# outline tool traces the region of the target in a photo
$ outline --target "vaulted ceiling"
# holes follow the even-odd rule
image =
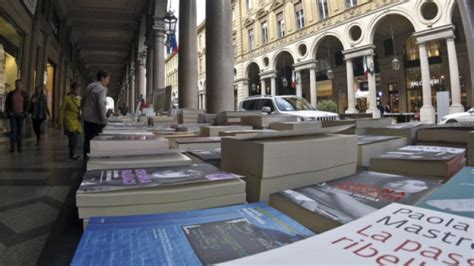
[[[110,91],[109,94],[114,95],[118,92],[119,86],[126,68],[127,60],[130,54],[133,41],[136,36],[139,29],[140,20],[144,11],[146,0],[60,0],[60,6],[65,11],[67,20],[72,28],[72,38],[80,50],[80,56],[85,64],[89,77],[95,77],[95,73],[100,69],[105,69],[111,74],[111,81],[108,86]]]

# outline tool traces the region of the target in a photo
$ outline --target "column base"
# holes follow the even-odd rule
[[[420,110],[420,122],[431,123],[429,124],[434,124],[436,123],[435,116],[435,110],[433,106],[422,106]]]
[[[366,113],[370,113],[372,114],[372,118],[381,118],[381,114],[379,109],[375,108],[369,108],[366,112]]]
[[[345,114],[356,114],[360,112],[356,109],[354,108],[348,108],[345,112]]]
[[[452,104],[449,108],[449,114],[460,113],[465,111],[464,106],[463,108],[462,104]]]

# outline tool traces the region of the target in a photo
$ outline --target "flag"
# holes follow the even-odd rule
[[[296,74],[293,70],[292,72],[291,84],[291,88],[296,88]]]
[[[174,33],[167,38],[169,38],[168,45],[168,53],[170,54],[174,54],[178,52],[178,48],[177,44],[176,37],[175,33]]]
[[[367,58],[365,55],[363,58],[363,63],[364,75],[366,79],[368,76],[368,71],[367,62]]]
[[[364,75],[367,79],[369,73],[372,74],[374,73],[374,66],[373,61],[369,61],[367,56],[365,56],[364,55],[363,60]]]

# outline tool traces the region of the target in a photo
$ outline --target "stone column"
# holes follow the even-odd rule
[[[153,89],[165,89],[165,33],[164,29],[163,22],[159,21],[160,22],[155,22],[154,35],[154,49],[153,56],[154,60],[153,65]],[[153,90],[148,94],[153,95]],[[155,103],[155,99],[153,99],[152,102]]]
[[[271,77],[271,95],[274,96],[276,95],[276,77],[277,79],[276,73],[275,75]]]
[[[141,96],[146,97],[145,91],[146,93],[145,86],[146,86],[145,81],[145,63],[146,53],[143,51],[138,54],[138,59],[137,61],[135,71],[136,69],[136,76],[135,81],[136,79],[137,98]]]
[[[234,66],[232,36],[232,14],[231,1],[227,0],[206,0],[206,70],[207,90],[206,97],[207,111],[210,113],[217,113],[223,111],[229,111],[234,110],[234,97],[233,80],[234,74],[233,70]]]
[[[296,96],[301,97],[302,97],[302,90],[301,75],[301,71],[299,70],[297,71],[296,72]]]
[[[187,108],[198,109],[198,58],[197,39],[196,10],[196,0],[180,0],[179,19],[180,17],[179,28],[179,44],[178,69],[178,84],[179,104],[180,108]],[[210,74],[213,76],[220,77],[220,70]],[[211,86],[208,78],[207,83],[208,88]],[[206,23],[207,27],[210,23]]]
[[[317,106],[317,88],[316,73],[316,69],[313,67],[309,69],[310,75],[310,102],[312,106],[316,108]]]
[[[374,71],[373,73],[368,72],[368,77],[369,97],[368,96],[369,107],[366,113],[372,113],[372,117],[375,118],[380,118],[381,116],[380,111],[377,107],[377,99],[376,85],[375,74],[375,70],[373,67]],[[374,62],[373,57],[373,55],[368,55],[367,58],[367,62]]]
[[[154,56],[153,43],[151,42],[147,42],[146,45],[147,47],[145,55],[146,55],[146,63],[145,68],[146,74],[145,78],[146,82],[145,88],[146,88],[143,94],[144,98],[147,103],[148,99],[148,96],[151,95],[153,88],[153,73],[154,67],[153,62],[154,62],[153,58]]]
[[[352,59],[346,59],[346,63],[347,81],[347,85],[348,105],[348,109],[344,112],[347,114],[353,114],[358,112],[356,108],[355,107],[355,100],[354,81],[353,66]]]
[[[426,47],[426,45],[423,41],[422,43],[418,43],[419,49],[420,65],[421,69],[422,81],[423,105],[420,111],[420,121],[435,124],[435,110],[432,104],[431,81],[429,65],[428,57]]]
[[[261,78],[260,82],[261,84],[260,88],[260,92],[262,96],[266,95],[266,82],[264,78]]]
[[[450,107],[450,114],[455,113],[464,112],[464,108],[461,102],[461,90],[460,86],[459,73],[457,57],[456,49],[455,48],[454,37],[446,39],[448,55],[449,63],[450,80],[451,90],[451,101],[452,103]]]
[[[133,66],[132,66],[130,70],[129,77],[129,81],[131,96],[131,100],[129,108],[131,113],[132,113],[135,111],[136,93],[135,78],[134,74],[133,74],[135,70]]]
[[[36,73],[37,77],[36,75],[37,84],[35,84],[35,86],[41,84],[45,84],[44,75],[45,71],[47,71],[48,57],[48,51],[49,35],[45,35],[42,49],[42,59],[41,59],[38,71],[40,73]]]

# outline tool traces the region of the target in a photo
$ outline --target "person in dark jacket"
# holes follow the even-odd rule
[[[22,139],[23,127],[24,121],[27,116],[28,104],[28,97],[27,93],[23,89],[23,82],[19,79],[15,81],[15,90],[8,93],[5,104],[5,109],[8,116],[10,120],[11,132],[10,136],[11,144],[10,151],[14,153],[16,148],[20,152],[22,152]]]
[[[32,96],[30,101],[30,105],[29,112],[31,116],[33,127],[34,132],[36,136],[37,141],[36,145],[38,146],[40,144],[41,130],[41,125],[46,119],[50,114],[47,103],[47,98],[44,92],[44,85],[37,85],[35,88],[35,92]]]
[[[99,134],[105,126],[107,122],[106,98],[107,90],[106,86],[109,83],[110,77],[107,71],[102,70],[97,73],[97,80],[87,86],[84,98],[82,98],[81,104],[82,116],[84,124],[84,160],[87,160],[87,154],[90,153],[90,140]]]

